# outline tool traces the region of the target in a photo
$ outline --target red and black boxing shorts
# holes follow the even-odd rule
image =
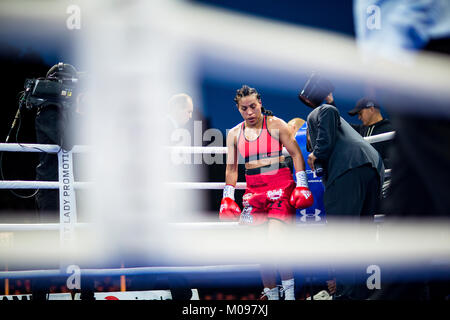
[[[246,178],[247,188],[243,198],[243,210],[240,217],[240,223],[244,224],[259,225],[265,223],[270,219],[277,219],[286,223],[293,223],[295,220],[295,215],[296,209],[289,204],[290,196],[296,185],[291,171],[284,162],[278,164],[252,169],[246,169]]]

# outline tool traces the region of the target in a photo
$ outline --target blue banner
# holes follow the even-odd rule
[[[307,123],[305,122],[302,127],[298,130],[296,134],[296,138],[297,142],[300,147],[303,157],[305,160],[306,172],[307,174],[309,187],[313,195],[314,199],[314,203],[311,207],[304,209],[297,209],[296,214],[296,223],[305,224],[324,224],[326,221],[326,216],[325,209],[323,203],[324,186],[323,186],[321,178],[316,176],[314,171],[310,168],[307,162],[308,155],[309,153],[306,149],[306,137]],[[295,173],[294,171],[294,178],[296,181]]]

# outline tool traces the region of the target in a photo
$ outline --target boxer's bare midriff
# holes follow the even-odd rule
[[[284,160],[284,156],[282,156],[278,157],[268,158],[251,161],[245,164],[245,168],[248,169],[252,169],[266,166],[271,165],[285,161]]]

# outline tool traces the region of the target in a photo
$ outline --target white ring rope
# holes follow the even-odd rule
[[[135,275],[180,274],[195,274],[216,273],[214,274],[223,273],[250,272],[260,272],[260,265],[254,264],[248,264],[246,265],[225,265],[203,266],[181,267],[145,267],[123,268],[95,269],[80,269],[81,276],[119,276],[123,275],[128,276]],[[55,277],[62,276],[67,277],[67,274],[59,269],[51,269],[49,270],[3,271],[0,272],[0,279],[16,279],[32,277]]]
[[[6,143],[0,143],[0,151],[13,152],[40,152],[57,153],[60,149],[59,145],[41,144],[28,144]],[[227,147],[213,147],[191,146],[177,146],[175,147],[167,147],[172,151],[181,153],[200,154],[209,154],[213,153],[222,154],[227,154]],[[390,140],[394,137],[396,131],[381,134],[363,138],[370,143],[373,143]],[[72,150],[73,153],[82,153],[89,152],[93,148],[85,145],[75,145]]]
[[[0,182],[0,189],[60,189],[60,183],[55,181],[38,181],[4,180]],[[0,151],[19,152],[43,152],[56,153],[60,150],[60,146],[54,145],[26,144],[18,144],[0,143]],[[168,186],[180,189],[215,190],[222,190],[226,184],[222,182],[177,182],[175,183],[167,183]],[[227,147],[205,147],[179,146],[177,147],[168,147],[173,152],[197,154],[209,154],[213,153],[220,154],[227,154]],[[394,139],[395,131],[363,138],[370,143],[374,143]],[[82,153],[90,151],[92,147],[77,145],[72,150],[73,153]],[[93,183],[87,182],[74,182],[74,189],[80,189],[87,188]],[[236,189],[246,190],[246,183],[240,182],[236,184]],[[387,169],[384,176],[389,177],[391,174],[391,170]],[[283,154],[288,154],[284,147]]]
[[[175,182],[173,183],[167,183],[167,185],[174,188],[183,189],[188,189],[209,190],[221,190],[225,187],[225,183],[223,182]],[[238,182],[235,187],[236,189],[245,190],[246,188],[246,183],[244,182]]]
[[[0,151],[15,152],[40,152],[57,153],[60,149],[59,145],[33,144],[0,143]],[[166,147],[175,152],[181,153],[200,154],[209,154],[213,153],[222,154],[227,154],[227,147],[213,147],[191,146],[176,146],[174,147]],[[363,138],[370,143],[373,143],[390,140],[395,136],[395,131],[394,131]],[[83,153],[91,151],[92,147],[84,145],[75,145],[71,151],[74,153]]]
[[[45,181],[0,181],[0,189],[59,189],[60,184],[59,182]],[[204,190],[222,190],[226,184],[223,182],[172,182],[170,183],[166,183],[166,185],[172,188],[181,189]],[[89,182],[75,182],[74,185],[75,189],[86,189],[93,184]],[[246,182],[238,182],[236,185],[236,189],[241,190],[246,190]],[[389,177],[391,174],[391,169],[385,169],[385,177]]]
[[[59,231],[60,225],[59,223],[52,223],[32,224],[28,224],[22,223],[24,224],[0,224],[0,232],[5,232],[28,231]],[[77,223],[76,222],[75,227],[85,227],[90,225],[86,223]]]
[[[59,189],[60,183],[56,181],[32,181],[10,180],[2,180],[0,183],[0,189]],[[74,189],[83,189],[87,188],[93,184],[89,182],[74,182]]]
[[[0,224],[0,232],[30,231],[58,231],[60,227],[60,223],[51,223],[31,224],[21,223],[19,224]],[[238,222],[196,222],[194,223],[173,223],[169,224],[171,227],[185,229],[203,229],[201,230],[210,229],[232,229],[240,226]],[[76,228],[84,228],[92,226],[92,224],[88,223],[75,223],[74,226]]]
[[[380,134],[367,137],[364,137],[365,140],[370,143],[375,143],[384,141],[391,140],[393,139],[395,135],[395,131],[391,131],[393,132],[388,132]]]
[[[57,153],[60,151],[61,147],[57,145],[43,144],[30,144],[4,143],[0,143],[0,151],[13,152],[38,152]],[[92,147],[84,145],[75,145],[71,151],[74,153],[85,153],[91,151]]]
[[[227,147],[212,147],[190,146],[175,146],[171,147],[166,147],[174,153],[205,154],[227,154]],[[389,132],[380,134],[367,137],[363,137],[366,141],[370,143],[374,143],[391,140],[395,137],[395,131]],[[283,155],[289,155],[286,149],[287,148],[283,148]]]
[[[226,154],[227,152],[227,147],[213,147],[193,146],[172,146],[166,148],[170,150],[174,153],[189,154]]]
[[[191,230],[198,229],[204,230],[209,229],[231,229],[245,227],[245,225],[242,225],[237,222],[224,222],[195,222],[173,223],[169,223],[169,226],[172,227],[182,229],[189,229]],[[0,224],[0,232],[32,231],[59,231],[60,223],[42,223],[38,224],[34,223],[30,224],[24,223],[17,224]],[[374,223],[380,223],[384,222],[385,214],[374,214]],[[93,226],[89,223],[75,223],[74,226],[76,228],[85,228]],[[295,227],[303,227],[303,224],[296,224]],[[322,226],[318,224],[319,225],[310,225],[313,226]]]

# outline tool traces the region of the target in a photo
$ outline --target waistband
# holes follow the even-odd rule
[[[283,155],[282,150],[278,151],[269,153],[259,153],[255,155],[251,156],[245,157],[245,163],[256,160],[264,159],[276,157],[280,157]]]
[[[256,168],[248,169],[245,170],[245,174],[248,175],[255,175],[260,174],[271,171],[276,170],[283,168],[288,168],[288,165],[284,162],[280,162],[276,163],[260,167]]]

